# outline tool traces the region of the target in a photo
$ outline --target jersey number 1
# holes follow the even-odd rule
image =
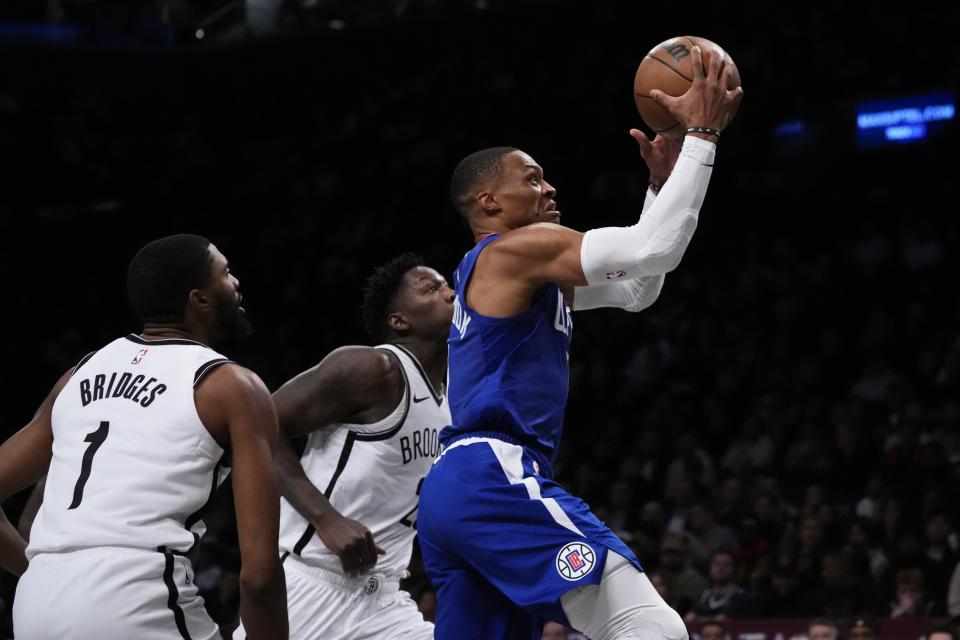
[[[80,475],[74,489],[73,500],[68,509],[73,509],[79,506],[82,500],[84,488],[92,469],[93,458],[96,453],[107,437],[109,429],[109,421],[102,421],[98,429],[86,435],[84,441],[90,443],[85,452],[82,461]]]

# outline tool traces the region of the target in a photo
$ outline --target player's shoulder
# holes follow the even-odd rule
[[[250,369],[229,360],[224,359],[206,373],[196,386],[197,393],[218,395],[228,397],[242,397],[249,394],[270,396],[266,386],[260,377]]]
[[[336,348],[323,361],[339,364],[338,365],[358,368],[369,374],[386,374],[396,369],[398,365],[395,357],[385,348],[359,345],[350,345]]]
[[[542,257],[554,254],[569,243],[571,234],[578,233],[573,230],[555,223],[542,222],[529,225],[504,233],[489,244],[488,251],[493,255],[528,257]]]

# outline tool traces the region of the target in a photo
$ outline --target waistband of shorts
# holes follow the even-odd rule
[[[29,559],[29,564],[43,565],[69,562],[89,557],[110,556],[142,557],[146,554],[154,555],[168,552],[174,555],[188,559],[182,552],[168,550],[163,547],[150,549],[149,548],[120,546],[97,546],[93,547],[82,547],[51,551],[36,551]]]
[[[447,442],[441,455],[454,448],[492,439],[521,447],[526,455],[537,462],[540,470],[539,476],[552,479],[553,467],[548,457],[538,450],[509,435],[496,431],[472,431],[458,434]]]
[[[361,590],[369,594],[388,595],[396,593],[400,590],[398,577],[389,577],[382,573],[372,573],[354,578],[304,562],[299,556],[291,553],[285,553],[282,557],[282,562],[285,568],[292,569],[304,576],[347,591],[354,592]]]

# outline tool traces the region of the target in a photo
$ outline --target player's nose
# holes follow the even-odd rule
[[[555,196],[557,192],[555,188],[549,183],[544,180],[542,183],[544,196],[551,198]]]

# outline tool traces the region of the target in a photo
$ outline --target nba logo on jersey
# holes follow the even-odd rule
[[[566,545],[559,551],[556,561],[557,570],[564,579],[571,581],[577,580],[590,573],[595,563],[595,551],[588,545],[577,541]]]
[[[143,359],[147,353],[149,349],[146,348],[139,351],[130,363],[135,365],[140,363]]]

